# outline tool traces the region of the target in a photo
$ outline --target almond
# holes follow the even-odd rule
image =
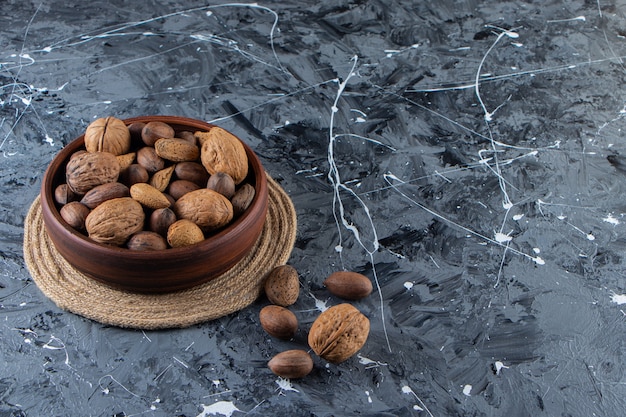
[[[145,183],[138,183],[130,186],[130,196],[135,200],[145,207],[152,209],[156,209],[168,207],[170,206],[170,202],[164,194],[154,187]]]
[[[148,183],[163,193],[169,185],[172,175],[174,171],[174,165],[169,167],[165,168],[154,173],[152,177]]]
[[[274,304],[285,307],[292,305],[297,301],[299,294],[299,279],[297,271],[292,265],[280,265],[271,270],[264,283],[264,287],[265,293],[269,301]]]
[[[135,161],[136,155],[135,151],[130,153],[128,153],[121,155],[116,156],[116,160],[117,159],[120,166],[120,172],[123,172]]]
[[[156,154],[162,158],[170,161],[177,162],[196,161],[200,155],[200,149],[194,144],[192,144],[183,139],[175,138],[164,138],[156,141],[154,145]]]

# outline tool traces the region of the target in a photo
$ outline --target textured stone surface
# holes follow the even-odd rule
[[[197,416],[221,415],[360,416],[556,416],[623,415],[626,395],[624,350],[626,287],[624,275],[626,191],[624,6],[622,1],[398,1],[376,2],[325,0],[313,3],[293,1],[230,5],[223,1],[92,1],[69,6],[61,1],[28,2],[5,0],[2,4],[0,43],[0,176],[2,192],[0,203],[0,415]],[[242,312],[189,329],[152,332],[130,331],[101,325],[60,310],[42,295],[29,276],[22,257],[23,222],[48,163],[59,150],[99,117],[127,117],[167,113],[210,121],[238,135],[259,155],[266,169],[292,197],[298,213],[298,238],[290,262],[300,272],[301,296],[291,308],[301,323],[293,341],[270,338],[257,322],[264,298]],[[370,336],[358,355],[335,367],[315,357],[312,373],[291,383],[278,379],[266,366],[271,357],[287,349],[306,349],[306,333],[322,307],[340,303],[322,285],[324,278],[340,268],[375,277],[373,294],[356,305],[371,321]]]

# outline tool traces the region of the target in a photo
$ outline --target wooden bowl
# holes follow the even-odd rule
[[[73,153],[84,148],[84,135],[81,135],[61,150],[52,161],[44,174],[41,191],[41,206],[45,228],[57,251],[76,269],[89,277],[117,288],[135,292],[160,293],[186,289],[207,282],[227,271],[248,254],[261,232],[265,221],[268,203],[268,188],[266,174],[259,159],[251,149],[243,142],[249,161],[249,174],[245,181],[254,186],[255,196],[249,208],[229,225],[200,243],[185,247],[154,251],[137,251],[96,243],[67,224],[62,218],[54,198],[54,189],[65,181],[65,167]],[[198,120],[172,116],[145,116],[123,120],[127,125],[136,122],[162,121],[172,126],[175,131],[187,131],[209,130],[213,125]]]

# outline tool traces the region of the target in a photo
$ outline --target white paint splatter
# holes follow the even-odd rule
[[[612,302],[617,304],[619,305],[626,304],[626,294],[616,294],[614,293],[611,298]]]
[[[280,390],[286,391],[290,391],[299,392],[298,390],[294,388],[290,380],[288,379],[283,378],[279,377],[276,381],[276,383],[279,387]]]
[[[591,233],[587,234],[586,236],[588,240],[593,241],[595,240],[595,236]]]
[[[517,214],[513,216],[513,220],[518,221],[522,219],[525,215],[523,214]]]
[[[329,308],[327,305],[327,302],[316,298],[312,293],[309,293],[309,294],[315,301],[315,308],[321,312],[323,312]]]
[[[611,214],[609,214],[605,219],[604,217],[603,221],[614,225],[616,226],[620,224],[620,221]]]
[[[404,286],[407,290],[411,290],[413,287],[415,285],[411,282],[408,281],[403,284]]]
[[[221,415],[229,417],[235,412],[240,410],[230,401],[219,401],[208,406],[201,403],[203,410],[197,417],[206,417],[210,415]]]
[[[413,409],[417,411],[426,411],[430,417],[434,417],[433,415],[423,402],[412,389],[412,388],[407,385],[404,385],[401,389],[403,394],[412,394],[415,398],[420,403],[421,407],[417,405],[413,405]]]
[[[510,236],[501,232],[496,232],[494,237],[495,241],[501,243],[510,242],[513,238]]]
[[[533,252],[537,254],[539,254],[541,251],[541,249],[537,247],[535,247],[534,249],[533,247]]]
[[[371,396],[370,397],[370,392],[366,390],[365,393],[366,394],[368,403],[372,403],[373,402]]]
[[[472,385],[470,384],[466,384],[463,388],[463,394],[467,396],[471,396]]]
[[[365,365],[368,369],[374,367],[382,366],[386,366],[389,364],[378,361],[373,360],[369,358],[365,357],[360,354],[356,355],[359,359],[359,363]]]
[[[499,361],[496,361],[494,365],[495,365],[496,371],[496,375],[499,375],[502,369],[508,369],[509,367],[504,365],[503,362]]]

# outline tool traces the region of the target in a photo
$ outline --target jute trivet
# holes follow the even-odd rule
[[[226,273],[206,283],[190,289],[166,294],[142,294],[116,289],[87,277],[75,269],[58,253],[45,230],[39,196],[32,204],[25,221],[24,244],[24,255],[26,264],[35,282],[42,292],[60,308],[102,323],[121,327],[143,329],[180,328],[207,321],[241,310],[256,300],[262,291],[263,279],[270,270],[287,262],[293,248],[296,232],[296,213],[290,198],[278,184],[268,176],[269,201],[267,217],[261,235],[248,255]]]

